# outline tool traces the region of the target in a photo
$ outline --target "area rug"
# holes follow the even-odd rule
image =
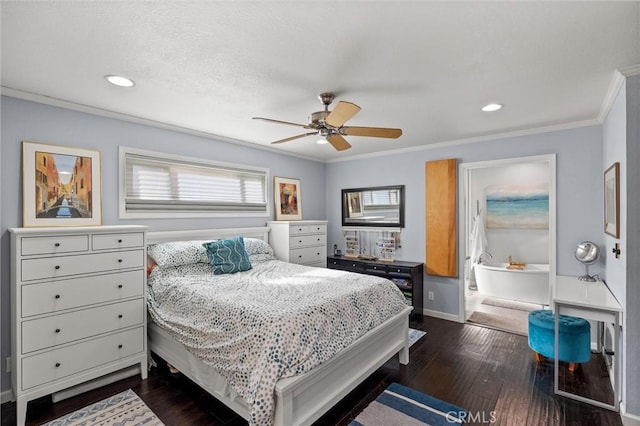
[[[541,309],[541,305],[534,304],[503,299],[490,297],[485,297],[481,303],[485,305],[499,307],[521,311],[530,312],[534,310]]]
[[[409,328],[408,335],[409,346],[411,346],[415,343],[427,333],[423,331],[415,329]]]
[[[396,383],[392,383],[350,423],[350,426],[385,426],[396,425],[409,426],[416,425],[447,426],[463,424],[468,412],[459,407]]]
[[[483,312],[474,311],[467,320],[469,322],[488,327],[521,335],[528,336],[528,323],[525,315],[522,320],[516,319],[512,317],[501,316]]]
[[[135,392],[130,389],[76,411],[45,424],[44,426],[69,426],[74,425],[81,426],[124,426],[129,425],[160,426],[164,425]]]

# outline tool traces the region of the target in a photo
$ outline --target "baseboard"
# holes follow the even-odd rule
[[[11,389],[8,390],[0,392],[0,404],[3,404],[7,402],[14,401],[14,398],[13,393]]]
[[[56,392],[51,395],[52,400],[55,404],[60,401],[106,385],[136,375],[140,374],[140,365],[135,365],[115,372],[69,388]]]
[[[451,321],[456,322],[461,322],[458,315],[450,314],[438,311],[433,310],[423,309],[423,315]]]
[[[640,426],[640,416],[626,413],[625,407],[624,403],[620,403],[620,413],[622,422],[624,426]]]

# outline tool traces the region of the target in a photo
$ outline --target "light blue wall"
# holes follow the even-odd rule
[[[235,218],[130,220],[118,220],[118,145],[187,156],[269,168],[272,176],[296,177],[301,179],[303,219],[325,219],[324,197],[315,195],[325,193],[325,164],[321,163],[181,133],[40,104],[3,96],[0,105],[2,127],[1,132],[1,197],[4,201],[0,207],[1,262],[1,361],[1,392],[10,388],[10,376],[4,372],[4,358],[10,355],[10,311],[9,236],[6,228],[21,226],[22,218],[21,140],[81,147],[100,151],[102,163],[102,204],[103,224],[145,224],[155,231],[159,230],[261,226],[274,217]],[[269,202],[273,203],[272,178],[269,190]]]
[[[328,240],[329,246],[336,244],[344,249],[341,228],[340,190],[344,188],[399,184],[406,184],[406,226],[402,233],[402,247],[397,254],[397,259],[425,261],[425,195],[424,168],[427,161],[449,158],[455,158],[461,163],[557,153],[557,270],[559,274],[576,275],[583,273],[583,266],[576,261],[573,256],[575,245],[582,240],[591,240],[602,246],[602,126],[592,126],[581,128],[467,144],[456,145],[392,154],[382,157],[375,157],[327,164],[326,175],[326,215],[329,222]],[[425,309],[457,316],[459,309],[459,280],[425,275],[425,296],[429,290],[434,292],[435,301],[424,300]]]

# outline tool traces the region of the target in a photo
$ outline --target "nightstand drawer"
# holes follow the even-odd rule
[[[25,354],[30,352],[63,344],[95,335],[101,334],[125,328],[143,323],[144,308],[143,299],[139,299],[88,309],[22,322],[22,353]]]
[[[144,330],[142,326],[134,329],[83,342],[22,359],[22,391],[59,379],[142,352],[144,348]]]
[[[294,249],[297,247],[320,246],[326,246],[326,234],[319,234],[317,235],[304,235],[294,236],[290,237],[289,242],[291,248]]]
[[[21,286],[21,297],[22,317],[28,317],[34,315],[60,311],[72,308],[103,302],[114,301],[131,297],[142,296],[144,291],[144,270],[136,270],[127,272],[115,273],[96,276],[44,282],[35,284],[26,284]]]
[[[144,250],[137,250],[133,251],[126,251],[72,256],[29,259],[22,260],[21,271],[23,281],[35,280],[37,279],[62,277],[95,272],[123,269],[137,267],[143,267],[144,263]]]
[[[313,234],[326,234],[326,224],[308,225],[291,225],[290,230],[290,236],[296,235]]]
[[[45,254],[62,254],[76,252],[85,252],[89,250],[89,235],[63,235],[65,236],[31,237],[21,237],[21,255],[26,256]]]
[[[321,247],[310,247],[306,248],[292,249],[290,253],[290,263],[303,264],[324,262],[326,257],[326,245]]]
[[[92,249],[97,250],[120,249],[138,247],[142,247],[144,243],[144,233],[125,233],[123,234],[100,234],[92,235]]]

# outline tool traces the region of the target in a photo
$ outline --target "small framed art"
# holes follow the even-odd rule
[[[280,177],[274,177],[275,220],[302,220],[301,191],[301,185],[299,179]]]
[[[23,227],[50,226],[88,226],[101,224],[101,168],[100,153],[96,151],[73,147],[36,143],[23,141]]]
[[[616,162],[604,172],[604,219],[605,233],[619,239],[620,206],[619,195],[619,180],[620,176],[619,163]]]

